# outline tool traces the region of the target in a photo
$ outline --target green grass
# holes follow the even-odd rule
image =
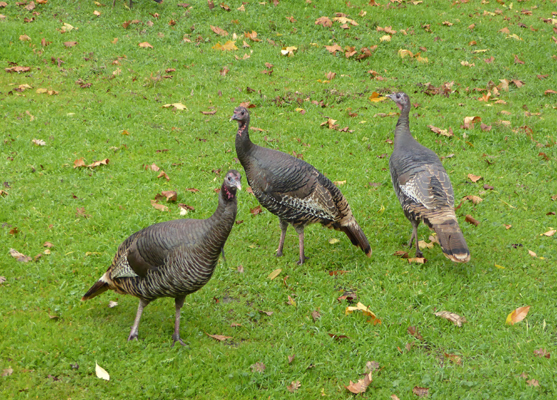
[[[20,74],[0,71],[1,154],[0,183],[7,195],[0,197],[0,275],[7,279],[0,286],[0,372],[11,367],[13,374],[0,377],[0,398],[142,399],[232,398],[353,398],[343,386],[362,378],[367,360],[381,364],[363,398],[413,398],[412,387],[428,387],[431,399],[556,399],[557,320],[555,315],[557,238],[539,235],[557,226],[557,201],[555,130],[557,95],[543,92],[557,89],[555,26],[545,22],[555,10],[555,1],[479,2],[426,1],[417,5],[378,0],[382,7],[367,7],[368,1],[311,1],[281,1],[277,6],[251,1],[240,12],[241,1],[226,1],[232,11],[193,1],[191,8],[177,7],[178,1],[138,0],[131,11],[119,0],[115,8],[82,1],[53,1],[36,7],[36,17],[10,0],[0,11],[0,63],[3,69],[18,64],[32,69]],[[243,190],[239,195],[238,221],[226,245],[227,263],[220,262],[210,283],[187,299],[182,312],[181,335],[189,347],[172,347],[173,300],[163,298],[146,307],[139,329],[140,341],[126,342],[138,300],[110,292],[85,303],[79,299],[109,265],[118,245],[130,234],[153,223],[180,218],[178,205],[169,203],[170,212],[154,210],[149,201],[162,190],[177,190],[178,201],[196,207],[187,217],[206,218],[215,210],[221,178],[211,170],[236,168],[232,110],[243,101],[251,101],[252,126],[266,130],[252,133],[252,141],[290,153],[299,153],[334,181],[347,181],[341,188],[374,250],[369,260],[340,233],[313,226],[306,230],[307,265],[297,266],[297,236],[290,228],[283,258],[274,258],[280,232],[278,219],[267,212],[251,215],[257,199]],[[412,233],[391,187],[387,155],[397,118],[375,115],[398,111],[392,102],[371,103],[367,98],[374,92],[405,90],[419,106],[411,111],[411,128],[416,138],[441,156],[452,181],[458,205],[465,195],[478,195],[484,200],[478,206],[466,201],[456,212],[473,257],[467,265],[452,264],[437,247],[423,251],[428,262],[421,266],[393,256]],[[349,289],[383,321],[373,326],[360,314],[344,315],[347,304],[336,299]],[[372,57],[358,62],[339,53],[334,57],[322,46],[335,44],[359,48],[379,45]],[[518,79],[525,84],[499,93],[506,104],[478,101],[492,82],[498,86],[501,79]],[[334,15],[342,11],[359,24],[346,30],[315,25],[316,18]],[[12,248],[32,257],[44,251],[46,240],[54,244],[51,253],[29,263],[17,262],[7,251]],[[440,309],[455,312],[469,321],[460,329],[432,314]],[[531,305],[527,319],[513,326],[505,326],[505,318],[514,308]],[[426,84],[438,86],[455,81],[450,97],[425,94]],[[492,130],[461,129],[465,116],[479,116]],[[218,42],[224,44],[236,32],[239,51],[223,52],[211,49]],[[109,158],[107,167],[73,169],[73,162],[80,157],[88,163]],[[421,53],[429,63],[398,57],[399,48]],[[324,129],[320,125],[328,116],[353,132]],[[242,50],[243,32],[253,30],[261,40]],[[381,42],[377,26],[398,30],[390,42]],[[455,137],[436,136],[426,125],[453,129]],[[110,383],[95,377],[95,361],[110,373]],[[170,182],[143,167],[154,163],[168,173]],[[294,57],[281,57],[280,46],[297,46]],[[161,107],[179,101],[188,107],[183,112]],[[213,34],[210,24],[229,31],[227,38]],[[231,340],[219,343],[204,333],[231,336]],[[293,380],[302,383],[295,395],[285,389]],[[550,360],[533,355],[541,347],[552,353]],[[422,342],[407,333],[408,326],[418,327]],[[443,353],[461,356],[462,366],[449,361]],[[481,223],[476,227],[463,221],[468,213]],[[250,369],[257,361],[267,366],[261,374]],[[64,22],[80,29],[60,34]],[[484,176],[477,184],[466,178],[469,173]],[[329,70],[338,74],[331,82],[322,83]],[[272,281],[266,277],[278,267],[283,272]],[[266,62],[273,64],[273,74],[262,74]],[[385,80],[370,79],[369,70],[377,71]],[[58,91],[57,95],[35,93],[40,88]],[[506,27],[522,41],[497,31]],[[314,322],[310,313],[318,309],[322,317]],[[350,337],[336,342],[328,333]],[[45,140],[46,146],[34,146],[32,139]],[[139,42],[149,42],[154,49],[139,48]],[[539,387],[528,386],[527,379],[539,380]],[[351,271],[343,275],[328,275],[335,270]],[[430,235],[421,225],[420,240]],[[107,308],[109,300],[118,301],[118,307]],[[124,29],[124,21],[141,20]],[[75,215],[81,207],[89,217]],[[25,83],[33,89],[14,90]],[[215,116],[199,113],[217,109]],[[286,304],[291,295],[297,307]],[[92,84],[82,89],[76,81]]]

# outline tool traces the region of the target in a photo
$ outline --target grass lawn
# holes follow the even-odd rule
[[[557,355],[557,235],[542,235],[557,228],[556,132],[557,120],[557,2],[545,0],[378,1],[375,7],[368,0],[254,1],[227,0],[211,9],[205,1],[135,1],[131,11],[126,2],[58,0],[19,5],[9,0],[0,3],[0,191],[0,398],[143,399],[354,398],[345,387],[363,378],[368,360],[380,365],[362,398],[413,399],[420,390],[437,399],[557,399],[556,361]],[[109,266],[118,245],[129,235],[153,223],[180,218],[208,218],[217,207],[217,189],[229,168],[242,169],[235,157],[234,141],[237,125],[228,120],[241,101],[250,103],[253,142],[301,156],[339,184],[374,251],[369,259],[341,233],[313,226],[306,229],[306,264],[298,267],[297,235],[289,228],[283,258],[274,258],[280,234],[278,218],[266,211],[253,215],[258,200],[245,190],[238,194],[238,219],[225,246],[227,262],[220,261],[212,280],[200,291],[187,297],[182,313],[181,337],[188,345],[171,347],[175,304],[168,297],[150,304],[143,313],[138,341],[126,342],[139,300],[109,292],[85,303],[79,299]],[[439,246],[424,249],[425,265],[392,255],[403,248],[412,232],[391,186],[388,163],[398,111],[394,103],[370,101],[373,92],[406,91],[412,99],[411,130],[416,138],[441,156],[454,188],[459,222],[473,257],[467,265],[454,264],[444,257]],[[371,309],[382,322],[374,325],[360,312],[345,315],[347,293]],[[157,193],[174,189],[179,199],[164,212],[151,205]],[[507,315],[521,306],[532,306],[525,320],[506,326]],[[461,328],[433,314],[440,311],[454,312],[468,320]],[[111,374],[108,382],[95,376],[95,362]],[[10,255],[10,248],[34,259],[23,263]],[[421,224],[418,238],[429,243],[430,232]],[[73,168],[80,158],[86,166],[107,159],[107,165]],[[182,217],[178,202],[195,208]],[[235,41],[236,50],[218,50],[228,42]],[[464,117],[479,117],[472,126],[465,127]],[[207,335],[224,335],[232,338],[220,342]],[[479,196],[482,202],[462,201],[466,196]],[[464,221],[467,214],[479,222],[477,226]],[[268,277],[277,268],[283,270],[274,280]],[[428,125],[438,128],[451,137],[435,133]],[[474,183],[469,174],[483,177]]]

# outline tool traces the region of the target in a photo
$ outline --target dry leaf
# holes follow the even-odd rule
[[[414,263],[421,264],[425,264],[427,260],[425,258],[415,257],[413,258],[408,258],[408,263]]]
[[[378,93],[374,91],[368,99],[371,102],[380,102],[386,100],[387,98],[382,96]]]
[[[365,374],[364,378],[360,380],[356,383],[350,382],[348,386],[345,386],[346,389],[355,394],[362,393],[366,392],[367,388],[372,381],[372,372],[367,373],[369,374]]]
[[[462,327],[462,324],[467,322],[467,320],[463,317],[462,317],[457,314],[446,311],[442,311],[434,313],[434,315],[439,317],[444,318],[450,321],[454,324],[459,327]]]
[[[269,274],[267,278],[271,280],[275,279],[282,271],[280,268],[273,271]]]
[[[140,46],[138,47],[145,48],[153,48],[153,46],[147,42],[142,42],[138,44]]]
[[[334,45],[330,46],[325,45],[324,47],[332,54],[334,55],[338,51],[343,51],[342,47],[335,43]]]
[[[158,204],[156,200],[151,200],[151,203],[154,208],[161,211],[169,211],[168,207],[162,204]]]
[[[250,209],[250,213],[253,215],[257,215],[261,213],[262,211],[262,210],[261,206],[257,206],[254,208]]]
[[[462,365],[462,362],[461,357],[453,354],[444,353],[444,356],[450,360],[452,362],[458,365]]]
[[[468,177],[473,183],[475,183],[480,180],[483,179],[482,176],[477,176],[472,174],[468,174],[467,178]]]
[[[171,107],[175,110],[187,110],[187,107],[181,103],[174,103],[170,104],[166,104],[161,107],[166,108],[171,108]]]
[[[32,260],[32,258],[23,254],[12,248],[10,248],[9,252],[12,257],[16,258],[17,261],[22,262],[28,262]]]
[[[321,25],[325,27],[330,27],[332,26],[332,22],[328,17],[324,16],[319,18],[315,21],[316,26],[317,25]]]
[[[252,30],[252,32],[244,32],[244,36],[249,39],[256,42],[260,42],[261,40],[257,38],[257,32]]]
[[[450,130],[442,129],[438,128],[432,125],[428,125],[427,127],[431,129],[433,132],[443,136],[450,137],[454,136],[453,132],[451,128],[448,129]]]
[[[292,393],[293,393],[299,389],[301,385],[300,381],[294,381],[289,385],[287,386],[287,390]]]
[[[212,48],[216,50],[227,51],[231,51],[238,50],[238,49],[235,45],[235,41],[228,41],[223,45],[221,45],[219,41],[216,45],[212,46]]]
[[[292,57],[297,49],[297,47],[293,46],[289,46],[287,47],[282,47],[281,51],[281,55],[289,57]]]
[[[401,258],[408,258],[409,256],[408,257],[408,252],[400,250],[392,254]]]
[[[107,371],[101,367],[96,363],[95,371],[98,378],[108,381],[110,380],[110,377]]]
[[[205,332],[206,335],[218,341],[224,341],[228,339],[232,339],[232,337],[230,337],[222,335],[211,335]]]
[[[288,356],[288,363],[291,364],[295,358],[297,356],[295,355],[291,355],[293,356]]]
[[[250,367],[252,371],[253,372],[257,372],[261,373],[265,371],[266,367],[263,362],[256,362],[256,363],[251,365]]]
[[[369,317],[368,321],[366,322],[370,322],[374,324],[372,325],[381,324],[381,320],[372,312],[365,305],[360,302],[358,302],[356,306],[348,306],[345,311],[345,315],[348,315],[355,311],[362,311],[362,314]]]
[[[476,205],[483,201],[483,199],[478,196],[472,195],[468,195],[463,198],[462,201],[471,201]]]
[[[287,304],[290,305],[294,306],[295,307],[297,306],[295,301],[289,294],[288,296],[288,300]]]
[[[34,139],[32,141],[35,145],[40,146],[45,146],[46,144],[46,142],[44,140]]]
[[[537,257],[536,253],[530,250],[528,250],[529,255],[535,258],[537,258]]]
[[[523,306],[525,307],[520,307],[515,310],[508,315],[506,320],[506,324],[509,325],[513,325],[518,322],[522,321],[527,315],[529,311],[530,307],[531,306]]]
[[[539,348],[541,349],[534,350],[534,355],[538,357],[543,357],[549,359],[550,357],[550,353],[545,349]]]
[[[473,218],[471,215],[467,214],[465,218],[465,221],[476,226],[477,226],[481,223],[480,222]]]
[[[546,235],[544,236],[550,237],[554,235],[556,232],[557,234],[557,230],[553,229],[551,230],[546,232],[540,235]]]
[[[118,304],[117,302],[113,301],[109,301],[108,306],[109,308],[113,308],[117,306]]]
[[[416,396],[421,397],[427,397],[429,394],[429,388],[427,388],[415,386],[412,391]]]
[[[225,36],[229,35],[228,34],[228,32],[224,30],[219,27],[217,27],[210,25],[211,30],[218,35]]]

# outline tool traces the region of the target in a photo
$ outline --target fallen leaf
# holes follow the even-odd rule
[[[282,46],[281,53],[283,56],[292,57],[297,49],[297,47],[293,46],[289,46],[287,47],[283,47]]]
[[[552,229],[540,235],[543,235],[549,237],[553,236],[556,232],[557,234],[557,230],[553,229]]]
[[[544,93],[544,95],[555,94],[557,94],[557,91],[552,90],[548,89],[550,90],[546,90]]]
[[[425,258],[415,257],[413,258],[408,258],[408,263],[414,263],[421,264],[425,264],[427,260]]]
[[[467,214],[465,218],[465,221],[476,226],[477,226],[481,223],[480,222],[473,218],[471,215]]]
[[[10,367],[8,368],[3,370],[1,376],[3,376],[3,377],[12,375],[13,371],[14,370]]]
[[[289,385],[287,386],[287,390],[292,393],[296,392],[300,387],[301,385],[300,381],[294,381]]]
[[[224,341],[228,339],[232,339],[232,337],[224,336],[225,335],[221,335],[215,334],[217,335],[211,335],[205,332],[206,335],[218,341]]]
[[[16,258],[17,261],[22,262],[28,262],[32,260],[32,258],[23,254],[12,248],[10,248],[9,252],[12,257]]]
[[[523,320],[527,315],[529,311],[530,307],[531,306],[523,306],[525,307],[520,307],[511,312],[507,317],[506,322],[507,325],[513,325]]]
[[[118,304],[117,302],[113,301],[109,301],[108,306],[109,308],[113,308],[117,306]]]
[[[221,45],[219,41],[216,45],[212,46],[212,48],[216,50],[227,51],[231,51],[238,50],[238,49],[235,45],[235,41],[228,41],[223,45]]]
[[[480,180],[483,179],[483,178],[484,177],[471,174],[468,174],[467,177],[474,183],[475,183]]]
[[[45,146],[46,144],[46,142],[44,140],[34,139],[32,141],[35,145],[40,146]]]
[[[462,201],[471,201],[476,205],[483,201],[483,199],[478,196],[472,195],[468,195],[463,198]]]
[[[181,103],[173,103],[171,104],[166,104],[161,107],[166,108],[172,108],[175,110],[187,110],[187,107]]]
[[[162,204],[158,204],[156,200],[151,200],[151,205],[156,209],[162,211],[169,211],[168,207]]]
[[[330,81],[331,80],[332,80],[336,77],[336,73],[334,72],[328,72],[326,75],[326,79]]]
[[[259,312],[268,316],[274,315],[273,314],[273,312],[271,311],[267,311],[259,310]]]
[[[433,314],[436,316],[446,319],[450,321],[454,324],[459,327],[462,327],[462,324],[467,322],[467,320],[463,317],[462,317],[457,314],[446,311],[440,311]]]
[[[431,129],[433,132],[443,136],[450,137],[454,136],[452,129],[446,130],[446,129],[444,130],[431,125],[426,126]]]
[[[271,280],[275,279],[282,271],[280,268],[273,271],[269,274],[267,278]]]
[[[382,96],[378,93],[374,91],[368,99],[371,102],[380,102],[386,100],[387,98]]]
[[[332,238],[327,241],[331,244],[335,244],[339,242],[340,240],[336,238]]]
[[[392,254],[401,258],[407,258],[409,257],[408,252],[401,250],[400,250]]]
[[[429,394],[429,388],[427,388],[415,386],[412,391],[413,393],[414,394],[419,397],[427,397]]]
[[[256,363],[251,365],[250,367],[252,371],[253,372],[257,372],[261,373],[265,371],[266,367],[263,362],[256,362]]]
[[[20,41],[31,41],[31,38],[27,35],[20,35],[19,38]]]
[[[2,283],[6,282],[7,279],[3,276],[0,276],[0,284],[4,284]]]
[[[321,317],[320,313],[316,310],[311,313],[312,318],[314,321],[315,323],[318,319],[322,318]]]
[[[366,321],[369,322],[373,323],[373,325],[381,324],[381,320],[371,311],[370,312],[369,307],[367,307],[363,304],[359,302],[358,302],[356,306],[348,306],[345,310],[345,315],[349,315],[355,311],[362,311],[362,314],[370,318]]]
[[[473,129],[475,123],[481,122],[481,117],[477,116],[472,116],[474,117],[465,117],[464,120],[464,125],[461,127],[464,129]]]
[[[257,206],[255,207],[251,209],[250,208],[250,213],[253,215],[257,215],[261,213],[262,211],[262,210],[261,206]]]
[[[537,254],[534,252],[530,250],[528,250],[529,255],[535,258],[537,258]]]
[[[142,42],[138,44],[140,46],[138,47],[145,48],[153,48],[153,46],[147,42]]]
[[[413,326],[409,326],[407,329],[407,332],[411,335],[417,339],[421,341],[423,340],[423,336],[419,333],[417,328]]]
[[[289,294],[288,296],[288,300],[287,304],[290,305],[294,306],[295,307],[297,306],[295,301]]]
[[[400,400],[399,397],[394,394],[391,395],[391,400]]]
[[[372,381],[372,372],[367,373],[369,374],[365,374],[364,378],[359,380],[357,383],[352,383],[354,382],[350,381],[349,385],[344,387],[347,389],[347,390],[355,394],[361,393],[365,393],[367,389],[367,388]]]
[[[110,380],[110,377],[107,371],[101,367],[96,363],[95,371],[98,378],[108,381]]]
[[[257,32],[252,30],[252,32],[244,32],[244,36],[249,39],[256,42],[260,42],[261,40],[257,38]]]
[[[535,379],[530,379],[532,380],[527,380],[526,383],[530,386],[536,387],[539,386],[539,381]]]
[[[376,371],[380,369],[380,365],[378,362],[374,361],[368,361],[367,363],[366,361],[365,372],[366,374],[372,372]]]
[[[550,354],[546,349],[540,348],[541,349],[534,350],[534,355],[538,357],[543,357],[548,359],[550,358]]]
[[[460,356],[452,354],[444,353],[444,356],[449,359],[449,360],[455,364],[460,365],[462,365],[462,361]]]
[[[324,16],[322,16],[315,21],[315,25],[321,25],[325,27],[330,27],[332,26],[332,22],[328,17]]]
[[[64,46],[68,48],[73,47],[77,45],[77,42],[75,41],[70,41],[66,42],[63,42]]]
[[[229,33],[225,30],[219,27],[217,27],[210,25],[211,30],[218,35],[225,36],[229,35],[227,34]]]
[[[332,19],[334,22],[338,22],[341,24],[348,24],[348,23],[354,26],[358,26],[358,23],[355,21],[351,19],[344,17],[336,17]]]
[[[162,191],[161,194],[157,194],[155,197],[155,200],[157,200],[165,197],[167,202],[172,202],[177,200],[177,192],[175,191]]]
[[[93,163],[86,166],[89,168],[94,168],[103,165],[108,165],[109,163],[109,159],[104,159],[102,160],[93,162]],[[75,165],[74,166],[75,168]]]
[[[343,48],[339,46],[339,45],[335,43],[334,45],[329,46],[325,45],[324,47],[332,54],[334,55],[338,51],[342,52],[343,50]]]

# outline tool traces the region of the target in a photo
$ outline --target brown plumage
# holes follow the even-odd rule
[[[143,309],[152,301],[161,297],[175,298],[175,326],[172,343],[178,342],[184,345],[179,335],[180,317],[180,310],[184,303],[186,296],[202,288],[211,278],[222,250],[235,221],[237,209],[236,189],[241,189],[240,181],[241,177],[238,171],[230,170],[226,175],[219,194],[218,207],[212,216],[206,220],[183,219],[164,222],[152,225],[128,237],[119,247],[111,265],[103,276],[88,290],[81,300],[88,300],[110,289],[121,294],[130,294],[140,299],[138,310],[128,340],[138,339],[138,327]]]
[[[445,256],[455,262],[469,262],[470,254],[465,240],[458,223],[454,209],[454,198],[453,189],[449,178],[437,155],[432,151],[418,143],[412,136],[409,129],[409,113],[411,105],[410,100],[407,94],[401,92],[388,95],[396,104],[401,112],[395,131],[394,142],[394,149],[389,161],[390,171],[394,188],[406,216],[412,224],[413,230],[408,246],[411,247],[414,239],[416,240],[416,257],[423,257],[418,245],[417,230],[420,220],[436,232],[438,240]]]
[[[345,232],[352,244],[361,248],[368,257],[373,253],[365,235],[353,216],[347,201],[337,187],[314,167],[306,162],[282,152],[258,146],[251,142],[249,135],[249,111],[243,107],[237,107],[232,118],[239,123],[235,143],[237,155],[246,172],[247,181],[261,205],[280,218],[281,234],[277,255],[281,257],[288,223],[294,227],[299,237],[299,265],[306,260],[304,249],[304,226],[313,223],[320,223],[324,226]]]

